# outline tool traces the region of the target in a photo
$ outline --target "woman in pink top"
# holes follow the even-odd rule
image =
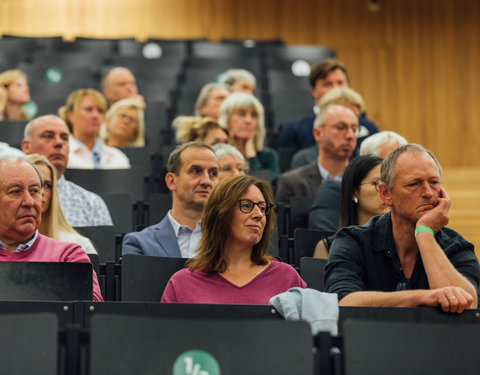
[[[187,261],[187,267],[174,274],[169,281],[162,297],[162,302],[234,304],[268,304],[270,298],[293,287],[306,287],[306,284],[290,265],[276,261],[273,257],[267,255],[271,232],[276,222],[273,207],[273,193],[268,183],[251,176],[239,176],[223,180],[212,190],[206,204],[202,218],[202,239],[195,257]]]

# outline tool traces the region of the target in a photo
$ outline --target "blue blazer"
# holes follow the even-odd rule
[[[173,257],[182,258],[175,233],[167,215],[159,222],[159,223],[148,227],[139,232],[132,232],[125,235],[122,244],[122,255],[131,254],[166,257]]]

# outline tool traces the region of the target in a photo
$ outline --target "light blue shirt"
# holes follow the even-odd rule
[[[19,244],[14,252],[14,253],[18,253],[23,252],[29,249],[33,244],[37,238],[38,236],[38,230],[36,230],[32,239],[26,243],[24,244]],[[0,240],[0,248],[6,250],[7,250],[3,243]]]
[[[183,226],[174,219],[171,214],[171,210],[167,213],[169,221],[172,225],[174,232],[177,238],[178,245],[183,258],[190,258],[196,255],[196,251],[198,247],[202,235],[201,230],[201,222],[198,222],[194,230],[187,226]]]
[[[321,162],[317,162],[318,167],[323,180],[327,180],[329,179],[341,182],[343,177],[343,173],[339,173],[339,174],[335,176],[331,176],[327,170],[319,163]]]

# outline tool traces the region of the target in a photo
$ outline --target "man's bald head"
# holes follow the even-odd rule
[[[22,142],[22,150],[27,154],[37,153],[45,156],[57,169],[59,176],[63,175],[68,163],[69,145],[69,130],[67,125],[60,117],[53,115],[45,115],[30,121],[27,125],[24,132],[24,139]]]
[[[110,105],[120,100],[134,97],[138,94],[138,90],[135,78],[132,72],[128,69],[124,67],[115,67],[106,74],[102,81],[102,88],[104,96],[106,97]]]

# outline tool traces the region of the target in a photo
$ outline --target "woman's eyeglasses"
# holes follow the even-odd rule
[[[121,120],[125,122],[129,125],[133,126],[137,126],[138,124],[138,120],[130,116],[123,113],[117,112],[116,114]]]
[[[239,201],[238,199],[240,211],[244,213],[249,213],[253,211],[255,205],[259,208],[263,215],[265,216],[269,215],[271,209],[274,205],[270,203],[264,202],[256,202],[256,203],[248,199],[240,199]]]
[[[378,188],[379,184],[380,186],[381,180],[376,180],[374,181],[366,182],[359,184],[362,185],[367,185],[365,184],[373,185],[376,191],[378,192],[379,191]]]

